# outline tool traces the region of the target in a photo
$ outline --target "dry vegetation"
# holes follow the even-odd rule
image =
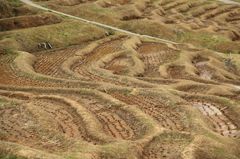
[[[148,159],[157,158],[180,159],[240,159],[240,58],[239,54],[234,54],[229,67],[226,66],[226,58],[230,58],[230,54],[217,54],[209,49],[213,49],[227,53],[239,53],[239,39],[240,34],[239,21],[240,5],[229,5],[218,2],[203,0],[199,1],[189,0],[158,0],[154,1],[112,0],[83,1],[77,0],[51,0],[47,1],[35,0],[37,4],[78,16],[118,27],[139,33],[181,42],[180,44],[171,44],[123,34],[118,32],[79,21],[66,17],[32,8],[16,0],[0,0],[0,131],[0,158],[9,159],[39,158],[44,159],[76,159],[81,158],[86,159],[131,158]],[[52,44],[53,49],[46,49],[37,45],[48,42]]]
[[[107,0],[87,1],[53,0],[48,1],[37,1],[38,4],[73,15],[111,25],[141,34],[149,35],[174,41],[184,43],[191,43],[198,47],[214,50],[227,53],[231,52],[238,53],[240,49],[239,44],[240,37],[239,26],[240,5],[236,4],[232,5],[226,4],[219,2],[207,0],[179,0],[175,1],[171,0],[142,0],[138,1],[122,0]]]

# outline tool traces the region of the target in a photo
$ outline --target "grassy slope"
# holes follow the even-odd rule
[[[195,46],[209,49],[227,53],[229,52],[238,53],[240,48],[239,42],[235,42],[230,40],[224,36],[218,33],[215,33],[211,30],[206,29],[197,31],[185,28],[175,24],[165,24],[158,20],[141,19],[141,13],[139,13],[140,8],[138,9],[134,8],[126,10],[125,6],[108,8],[103,8],[94,3],[89,3],[71,6],[66,6],[58,5],[54,4],[54,0],[49,2],[38,2],[38,4],[45,6],[73,15],[110,25],[120,28],[128,30],[136,33],[148,35],[157,37],[182,43],[191,43]],[[136,17],[140,17],[140,19],[137,19],[125,21],[120,20],[123,16]],[[154,1],[152,4],[158,3]],[[195,8],[193,7],[192,9],[197,9]]]

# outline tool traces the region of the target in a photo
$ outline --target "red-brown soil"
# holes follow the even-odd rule
[[[9,12],[2,10],[0,23],[7,28],[1,35],[1,44],[11,42],[11,37],[21,32],[20,38],[31,41],[29,45],[23,45],[17,42],[12,44],[19,50],[4,49],[0,54],[0,158],[8,158],[12,155],[27,158],[84,158],[88,159],[127,158],[151,159],[156,158],[180,159],[201,158],[240,158],[239,150],[240,124],[240,90],[231,85],[240,85],[239,60],[237,54],[230,65],[233,70],[229,70],[222,56],[212,51],[184,43],[180,44],[173,44],[155,41],[142,37],[136,37],[109,30],[88,24],[79,29],[77,33],[81,38],[73,38],[73,28],[60,32],[64,40],[75,39],[66,47],[53,36],[46,34],[54,43],[54,49],[37,48],[42,39],[43,35],[24,36],[22,31],[34,32],[39,29],[47,30],[49,25],[59,31],[63,25],[71,24],[72,20],[52,13],[28,14],[22,11],[23,16],[15,17],[16,10],[11,10],[13,1],[1,3],[0,7],[9,8]],[[110,10],[117,24],[131,24],[151,20],[157,20],[174,30],[176,25],[179,30],[186,29],[195,33],[209,33],[227,35],[231,42],[239,40],[238,23],[239,5],[230,5],[209,1],[168,0],[131,2],[127,0],[111,1],[59,1],[36,1],[36,3],[43,4],[53,8],[59,5],[59,10],[70,12],[68,7],[72,7],[72,13],[84,5],[88,10],[90,5],[96,6],[87,11],[97,12],[99,9],[106,12]],[[27,52],[32,44],[38,52]],[[27,7],[22,4],[18,4],[15,8]],[[129,9],[134,12],[128,14]],[[222,20],[229,21],[224,24]],[[226,30],[219,29],[224,26]],[[140,30],[144,33],[149,31]],[[87,10],[83,9],[81,14]]]
[[[144,64],[146,65],[146,69],[145,72],[144,77],[158,77],[158,67],[163,64],[171,61],[176,60],[177,56],[177,51],[170,48],[165,45],[167,44],[162,44],[158,43],[154,44],[155,43],[146,43],[148,42],[144,43],[139,47],[138,53],[142,54]]]
[[[130,105],[136,105],[136,106],[147,114],[153,117],[158,121],[160,125],[171,130],[183,130],[184,128],[183,122],[184,118],[182,114],[181,112],[180,114],[176,108],[170,108],[163,105],[160,100],[156,99],[156,96],[155,98],[151,97],[131,96],[132,95],[128,96],[120,93],[112,93],[111,95],[116,98]]]
[[[37,26],[48,25],[54,24],[62,22],[62,18],[53,14],[43,14],[45,15],[31,16],[26,16],[16,17],[0,20],[0,30],[2,31],[6,30],[10,30],[26,28],[37,27]]]
[[[236,125],[233,124],[219,109],[212,105],[208,103],[196,102],[191,102],[192,105],[198,109],[205,115],[206,115],[209,119],[214,125],[215,131],[223,135],[224,136],[232,137],[236,137],[237,131],[238,131]]]

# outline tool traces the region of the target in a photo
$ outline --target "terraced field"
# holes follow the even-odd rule
[[[240,4],[237,3],[233,4],[227,4],[219,1],[201,0],[156,0],[126,1],[128,0],[117,1],[109,0],[85,1],[77,4],[75,1],[68,1],[52,0],[50,1],[37,1],[37,3],[62,12],[90,20],[99,22],[137,33],[137,34],[148,35],[173,41],[183,43],[191,43],[198,47],[214,50],[227,53],[231,52],[238,53],[239,51],[239,37],[240,39],[239,24]]]
[[[1,11],[0,18],[1,29],[0,37],[0,158],[39,158],[43,159],[60,158],[81,158],[88,159],[129,158],[150,159],[154,158],[185,159],[203,158],[210,159],[240,158],[240,88],[240,55],[232,54],[231,63],[226,63],[230,58],[229,54],[218,54],[199,45],[195,46],[187,43],[172,44],[149,39],[145,37],[136,37],[50,13],[38,10],[17,1],[6,1],[0,0],[0,7],[4,6],[9,9]],[[114,17],[119,27],[137,22],[140,29],[143,21],[152,21],[156,20],[165,27],[173,29],[189,29],[188,35],[199,32],[206,37],[209,30],[219,40],[219,33],[228,40],[217,44],[225,45],[225,42],[232,45],[238,44],[239,37],[238,18],[239,5],[229,5],[213,1],[162,0],[158,1],[83,1],[74,1],[53,0],[35,2],[44,5],[70,13],[80,8],[85,7],[79,14],[88,13],[93,15],[101,9],[100,17],[104,13],[110,17]],[[38,46],[44,43],[51,43],[53,49]],[[147,28],[141,30],[143,34],[148,34]],[[93,7],[91,12],[86,10],[89,6]],[[113,10],[111,15],[106,13]],[[179,34],[175,31],[174,36]],[[129,14],[129,10],[134,11]]]

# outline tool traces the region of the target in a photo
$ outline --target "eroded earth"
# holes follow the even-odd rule
[[[231,158],[235,159],[240,158],[239,150],[240,144],[240,73],[240,59],[238,55],[234,54],[229,68],[224,59],[231,58],[226,54],[219,54],[213,51],[185,43],[173,44],[153,40],[143,37],[137,37],[117,32],[110,34],[104,29],[88,24],[80,24],[87,25],[79,30],[79,35],[85,34],[81,38],[71,38],[74,43],[64,46],[60,41],[53,44],[53,49],[40,47],[35,43],[35,47],[16,50],[5,50],[0,53],[0,157],[7,158],[14,156],[25,158],[90,158],[94,159],[121,158],[137,158],[141,159],[164,158],[173,159],[214,158],[218,159]],[[239,5],[225,5],[209,1],[189,1],[185,0],[173,1],[165,0],[157,2],[149,2],[146,8],[141,9],[141,16],[134,14],[128,17],[118,10],[122,7],[122,11],[128,4],[130,8],[136,3],[128,1],[66,1],[60,0],[45,2],[53,8],[56,3],[67,7],[92,4],[120,12],[118,19],[125,21],[140,19],[146,17],[154,19],[161,17],[161,21],[167,24],[173,24],[180,25],[180,21],[193,29],[198,30],[210,27],[212,22],[216,28],[224,24],[217,20],[225,18],[227,22],[225,30],[217,29],[233,41],[239,41],[239,34],[232,30],[230,26],[238,27]],[[1,44],[7,41],[19,31],[18,40],[24,40],[23,32],[26,28],[30,32],[36,29],[47,29],[44,27],[53,27],[57,30],[61,30],[62,25],[74,26],[72,19],[66,19],[52,13],[39,13],[27,6],[16,6],[17,9],[2,13],[0,23],[8,22],[5,26],[8,30],[1,30]],[[26,20],[32,18],[40,22],[34,25],[30,23],[17,25],[20,17]],[[64,37],[75,36],[76,33],[65,32]],[[185,19],[181,15],[192,15],[194,19]],[[10,26],[10,20],[15,20],[14,26]],[[48,19],[48,23],[41,22],[43,18]],[[20,46],[27,47],[23,41]],[[11,8],[7,2],[5,7]],[[26,17],[26,10],[30,14]],[[90,33],[85,35],[87,29]],[[24,14],[18,17],[18,13]]]

